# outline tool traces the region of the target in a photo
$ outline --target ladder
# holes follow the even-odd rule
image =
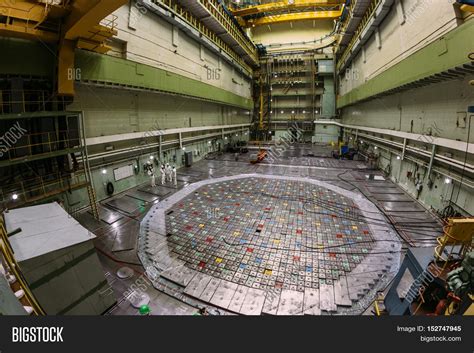
[[[96,194],[94,189],[90,181],[87,187],[89,199],[91,210],[93,215],[96,220],[99,220],[99,212],[97,202]]]

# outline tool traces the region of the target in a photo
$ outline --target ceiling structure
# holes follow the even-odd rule
[[[259,26],[285,22],[291,22],[313,20],[339,19],[342,16],[345,0],[291,0],[289,1],[279,1],[265,2],[261,1],[254,3],[234,1],[229,4],[231,13],[237,18],[242,27],[247,28],[253,28]]]
[[[117,34],[115,21],[116,16],[111,15],[114,11],[126,3],[126,0],[77,0],[73,1],[59,0],[50,1],[38,0],[19,0],[0,3],[0,36],[12,37],[30,40],[34,40],[44,43],[57,44],[59,49],[58,64],[58,94],[64,96],[74,96],[74,81],[70,79],[74,64],[75,49],[77,48],[102,53],[108,52],[111,48],[108,44],[109,39]]]

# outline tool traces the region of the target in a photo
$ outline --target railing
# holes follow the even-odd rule
[[[112,14],[104,18],[100,23],[100,25],[105,27],[111,30],[111,31],[115,31],[117,28],[117,22],[118,16]]]
[[[14,252],[8,239],[6,228],[4,224],[4,220],[3,215],[0,215],[0,251],[2,256],[4,260],[4,265],[6,265],[8,271],[15,276],[16,279],[19,284],[20,289],[24,291],[25,295],[20,301],[21,305],[30,306],[33,310],[34,315],[45,315],[45,313],[36,299],[29,287],[14,256]]]
[[[23,135],[18,138],[18,141],[11,146],[4,146],[9,148],[5,151],[2,151],[0,162],[8,160],[8,161],[12,162],[18,159],[22,159],[26,157],[36,156],[80,147],[80,137],[78,130],[68,129],[70,130],[62,130],[51,132],[36,133]]]
[[[14,183],[10,183],[0,189],[0,195],[3,208],[14,208],[26,204],[40,201],[60,194],[66,191],[78,188],[85,187],[89,184],[87,180],[83,168],[73,173],[65,175],[57,174],[52,174],[44,176],[39,176]]]
[[[370,19],[373,15],[376,9],[382,0],[372,0],[356,30],[349,44],[342,55],[339,61],[337,67],[337,71],[344,64],[347,58],[350,54],[355,44],[359,38],[362,32],[365,28]]]
[[[53,96],[50,91],[42,90],[0,90],[0,114],[22,113],[33,112],[50,111],[55,109],[58,110],[64,110],[69,101],[67,97]]]
[[[210,40],[221,49],[228,55],[236,62],[247,70],[248,72],[252,72],[251,68],[233,49],[212,31],[208,28],[192,14],[187,10],[182,7],[172,0],[152,0],[152,2],[159,6],[162,6],[184,19],[186,22],[197,30]]]
[[[225,12],[221,4],[216,0],[208,0],[204,1],[199,1],[214,17],[240,45],[245,51],[252,59],[256,64],[258,61],[258,57],[257,50],[255,46],[241,31],[236,24],[232,22],[232,18]]]

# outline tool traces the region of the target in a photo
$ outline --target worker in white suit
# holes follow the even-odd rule
[[[176,166],[173,166],[172,169],[172,177],[174,185],[177,186],[177,171]]]
[[[161,178],[161,184],[164,185],[166,181],[166,171],[165,166],[163,163],[160,168]]]
[[[154,187],[156,186],[154,170],[153,164],[151,162],[147,162],[146,167],[146,171],[148,175],[151,179],[151,186]]]
[[[167,162],[166,166],[165,171],[166,169],[166,177],[167,181],[172,182],[172,171],[171,167]]]

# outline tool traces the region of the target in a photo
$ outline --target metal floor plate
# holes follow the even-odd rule
[[[404,194],[403,191],[397,188],[389,188],[374,186],[367,186],[367,190],[372,194]]]
[[[99,214],[99,218],[104,222],[110,225],[114,223],[123,218],[123,217],[124,216],[117,212],[107,209],[102,206],[98,207]],[[88,210],[88,213],[92,214],[92,212]]]
[[[156,195],[141,191],[137,190],[132,190],[128,192],[127,192],[126,196],[136,199],[146,202],[148,202],[150,203],[155,201],[159,199],[160,198]]]
[[[382,201],[401,202],[414,202],[414,201],[410,196],[403,194],[373,194],[372,196],[378,201]]]
[[[387,202],[381,202],[381,203],[386,211],[393,212],[423,212],[424,210],[422,206],[417,204],[417,203],[412,201],[406,202],[393,202],[389,201]]]
[[[161,186],[152,187],[151,185],[147,185],[139,188],[138,191],[144,192],[147,193],[158,196],[162,198],[170,194],[171,192],[169,188],[166,188],[160,185]]]
[[[144,207],[144,201],[138,200],[137,199],[125,196],[122,196],[122,197],[115,199],[109,201],[105,203],[108,206],[128,214],[133,215],[139,208]]]

